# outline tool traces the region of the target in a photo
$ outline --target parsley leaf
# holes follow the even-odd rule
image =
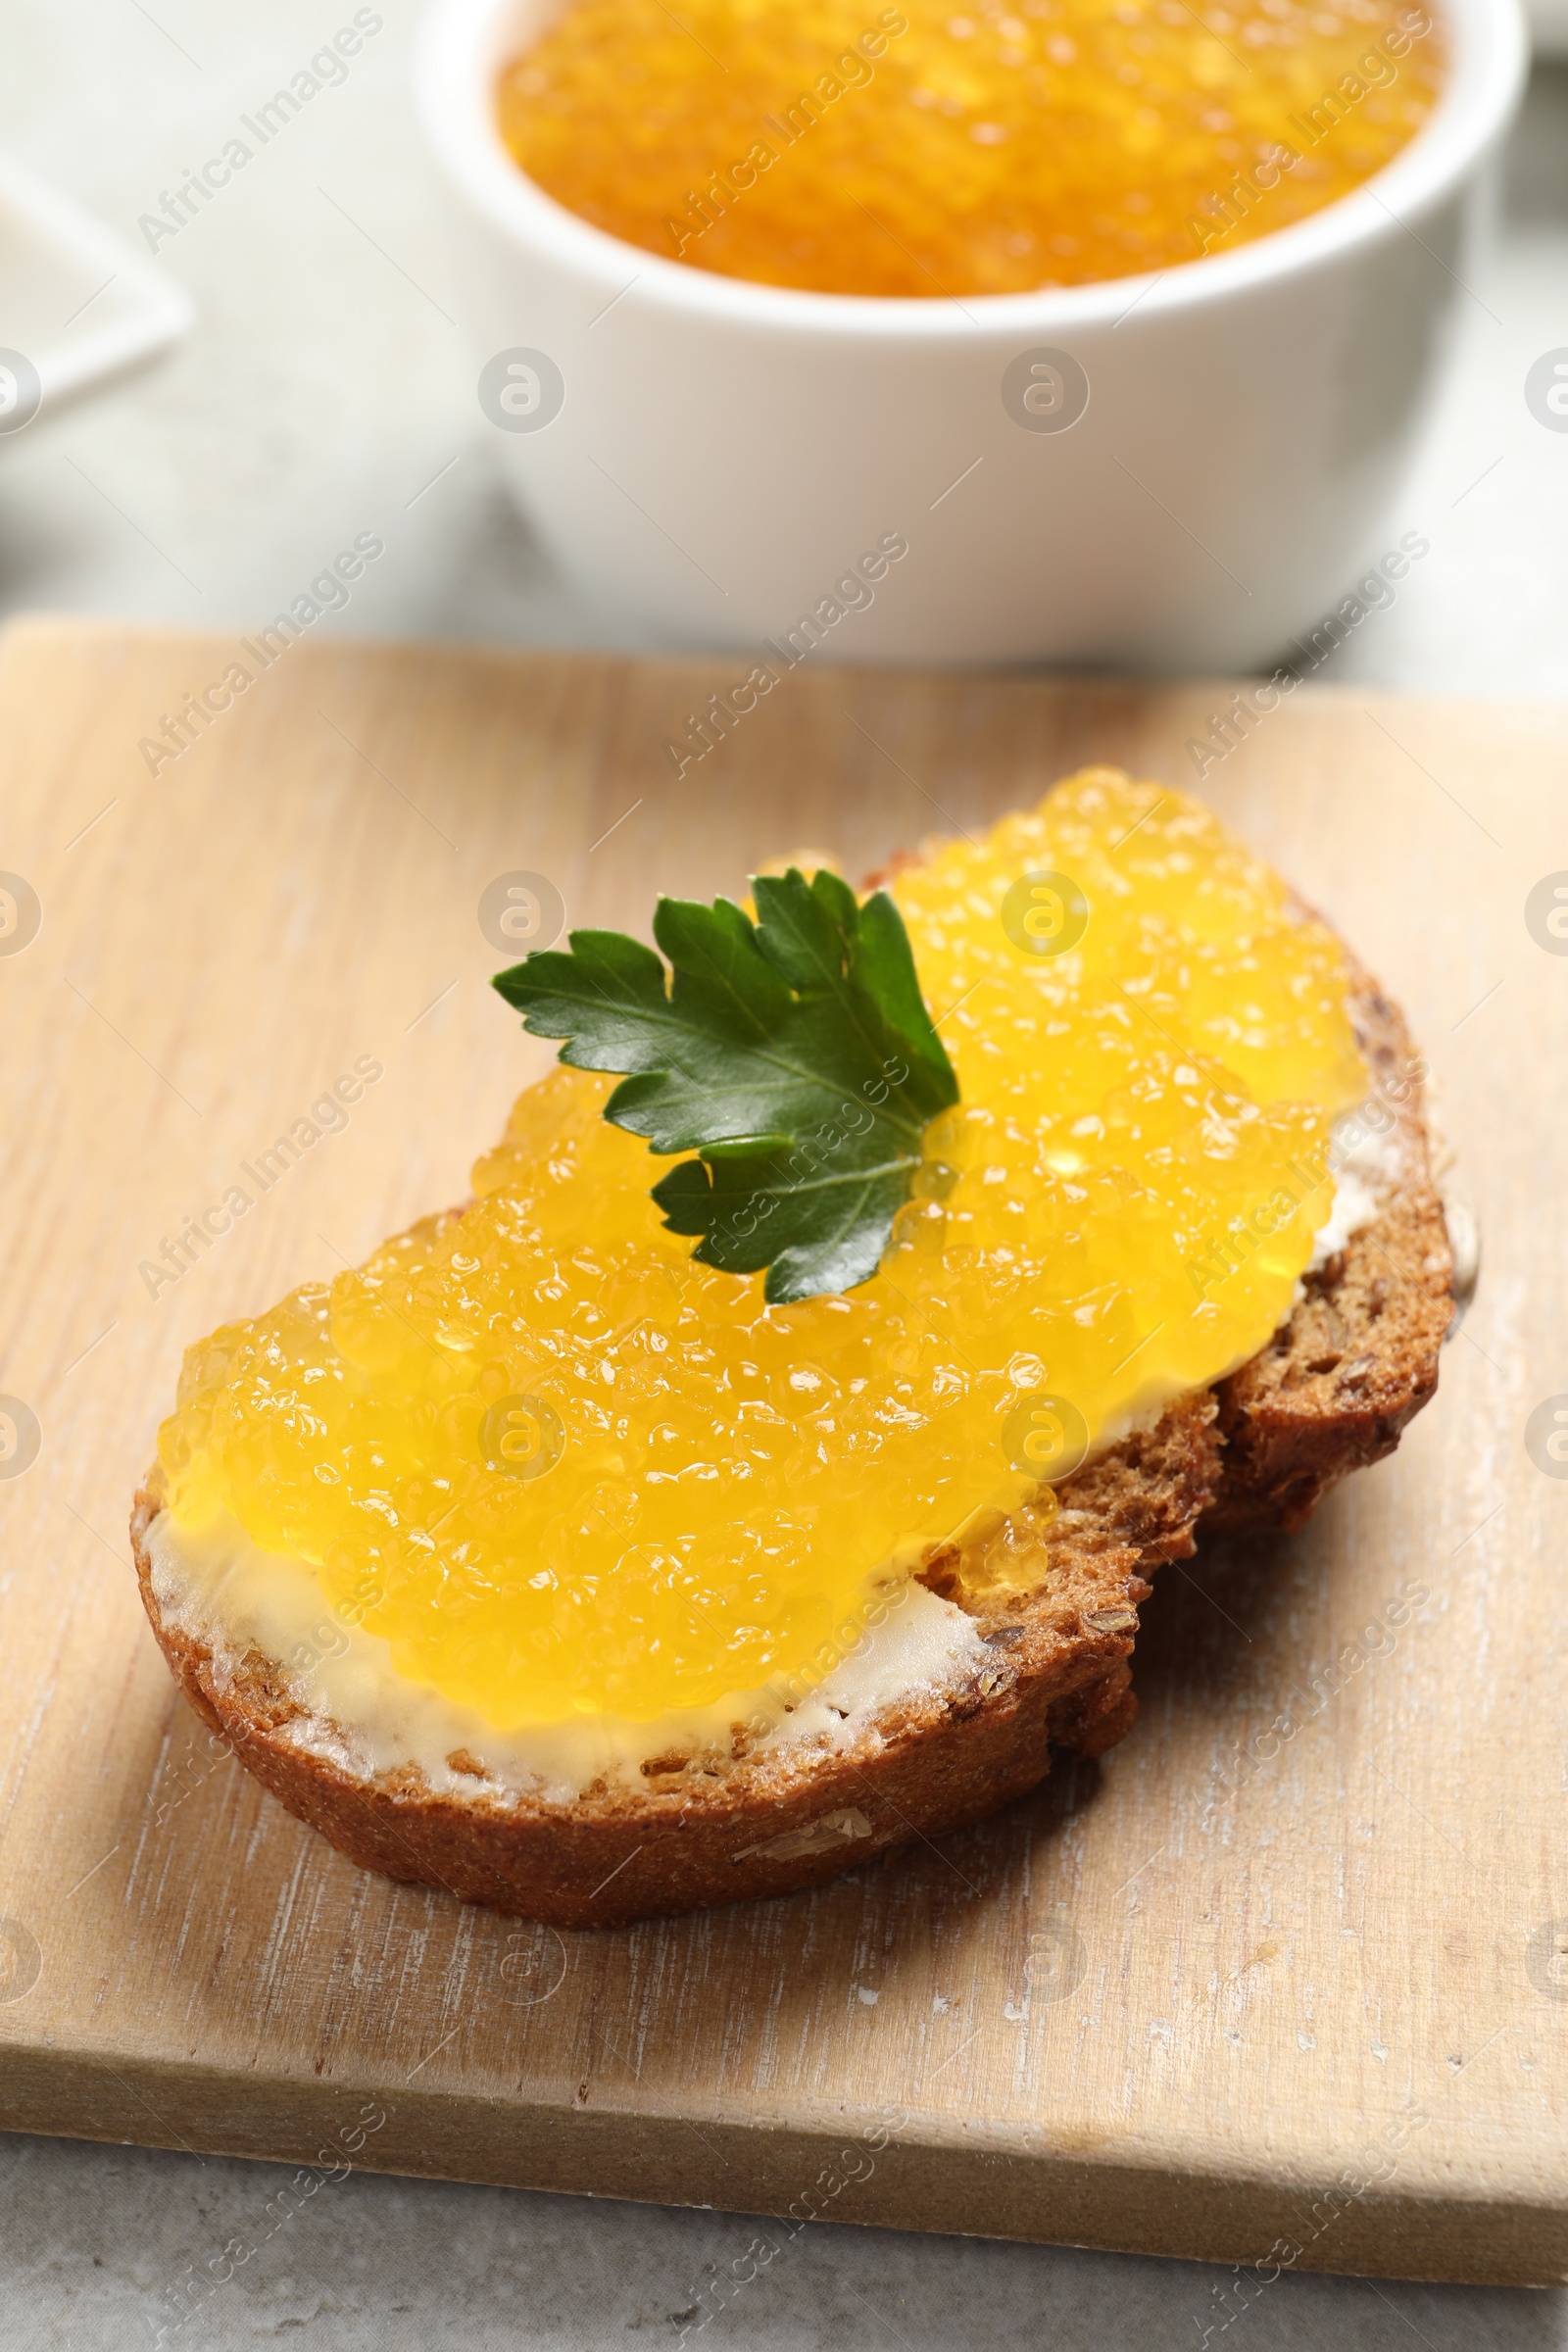
[[[874,1275],[920,1160],[924,1127],[959,1098],[956,1080],[921,997],[906,929],[893,900],[880,891],[861,906],[841,878],[821,869],[810,882],[797,869],[754,881],[756,921],[734,903],[659,900],[653,931],[670,968],[649,948],[619,932],[573,931],[568,952],[535,952],[492,983],[534,1034],[566,1040],[559,1058],[579,1068],[624,1073],[604,1113],[665,1155],[693,1151],[652,1188],[670,1231],[702,1237],[696,1259],[737,1274],[767,1268],[764,1298],[777,1304],[849,1289]]]

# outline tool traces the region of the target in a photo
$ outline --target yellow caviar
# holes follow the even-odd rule
[[[1087,771],[980,840],[946,843],[896,880],[923,989],[957,1071],[962,1100],[928,1130],[923,1173],[875,1278],[851,1294],[766,1308],[760,1280],[695,1267],[648,1197],[662,1163],[601,1115],[610,1082],[561,1067],[518,1098],[504,1142],[474,1168],[475,1204],[383,1246],[365,1265],[194,1347],[160,1443],[172,1509],[189,1527],[226,1507],[262,1546],[312,1562],[335,1606],[392,1643],[396,1667],[506,1728],[596,1710],[641,1719],[768,1686],[817,1680],[854,1641],[874,1578],[1036,1491],[1035,1418],[1096,1437],[1248,1359],[1283,1320],[1332,1194],[1323,1159],[1331,1118],[1365,1095],[1336,943],[1198,803],[1102,768]]]
[[[582,218],[645,250],[726,275],[828,292],[936,298],[1073,285],[1168,268],[1283,227],[1351,190],[1390,161],[1429,114],[1442,76],[1442,40],[1427,12],[1402,0],[1252,0],[1225,7],[1162,0],[911,0],[879,12],[872,0],[571,0],[564,14],[501,77],[498,118],[507,146],[534,182]]]

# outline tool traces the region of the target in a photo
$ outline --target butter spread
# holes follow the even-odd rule
[[[499,1730],[436,1690],[397,1671],[388,1640],[347,1624],[330,1606],[313,1570],[293,1557],[266,1552],[227,1515],[198,1530],[183,1529],[166,1509],[153,1520],[146,1539],[155,1595],[164,1621],[207,1644],[219,1689],[229,1689],[249,1647],[278,1662],[300,1712],[283,1736],[357,1779],[413,1763],[436,1792],[522,1796],[567,1804],[595,1782],[636,1787],[645,1760],[730,1752],[735,1725],[764,1719],[772,1726],[751,1746],[754,1756],[788,1750],[843,1750],[873,1731],[877,1715],[900,1699],[952,1689],[991,1654],[965,1612],[907,1578],[890,1587],[881,1623],[868,1625],[855,1649],[789,1711],[776,1690],[739,1692],[707,1707],[674,1710],[655,1722],[587,1714],[512,1731]]]

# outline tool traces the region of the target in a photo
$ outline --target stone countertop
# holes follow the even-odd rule
[[[411,8],[380,0],[383,24],[351,70],[158,256],[198,301],[197,331],[157,370],[0,450],[0,608],[110,612],[176,626],[250,627],[284,605],[359,530],[379,532],[389,553],[329,624],[350,634],[622,646],[564,589],[503,493],[473,392],[472,356],[446,315],[430,180],[407,95]],[[283,2171],[234,2160],[0,2136],[0,2294],[16,2352],[118,2352],[146,2341],[228,2347],[283,2339],[335,2352],[436,2352],[678,2342],[711,2278],[745,2255],[757,2227],[740,2217],[353,2175],[302,2210],[176,2329],[180,2279],[232,2239],[250,2243]],[[1406,492],[1400,525],[1430,537],[1432,554],[1335,657],[1338,677],[1437,694],[1562,696],[1568,689],[1568,435],[1545,430],[1525,408],[1523,377],[1540,355],[1568,342],[1568,68],[1540,68],[1507,163],[1494,234],[1467,267],[1458,346]],[[1194,2344],[1235,2320],[1252,2352],[1330,2343],[1357,2352],[1484,2344],[1508,2352],[1568,2344],[1564,2296],[1284,2276],[1242,2313],[1229,2272],[1201,2266],[816,2225],[726,2308],[710,2340],[777,2351],[856,2342],[928,2352],[965,2342],[1081,2352]],[[17,0],[0,34],[0,118],[8,150],[124,232],[354,13],[274,0],[265,12],[224,0],[76,0],[70,10]]]
[[[1201,2344],[1248,2352],[1541,2352],[1568,2343],[1568,2299],[1556,2292],[1430,2286],[1285,2274],[1274,2279],[1204,2265],[818,2224],[805,2229],[697,2334],[710,2281],[749,2269],[748,2249],[780,2225],[743,2217],[357,2174],[328,2184],[278,2227],[266,2206],[293,2176],[285,2167],[0,2134],[0,2286],[7,2352],[132,2352],[142,2346],[220,2352],[282,2342],[299,2352],[589,2352],[621,2345],[672,2352],[682,2340],[707,2352],[1193,2352]],[[253,2258],[198,2301],[189,2282],[224,2251],[263,2240]]]

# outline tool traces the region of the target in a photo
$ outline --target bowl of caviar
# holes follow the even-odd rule
[[[1521,90],[1527,46],[1513,0],[1010,0],[955,9],[950,0],[441,0],[427,21],[418,69],[424,121],[449,185],[480,402],[503,468],[564,570],[609,624],[655,644],[749,649],[769,678],[800,661],[1040,662],[1155,670],[1265,666],[1341,600],[1385,538],[1414,524],[1399,495],[1470,268],[1482,189]]]

